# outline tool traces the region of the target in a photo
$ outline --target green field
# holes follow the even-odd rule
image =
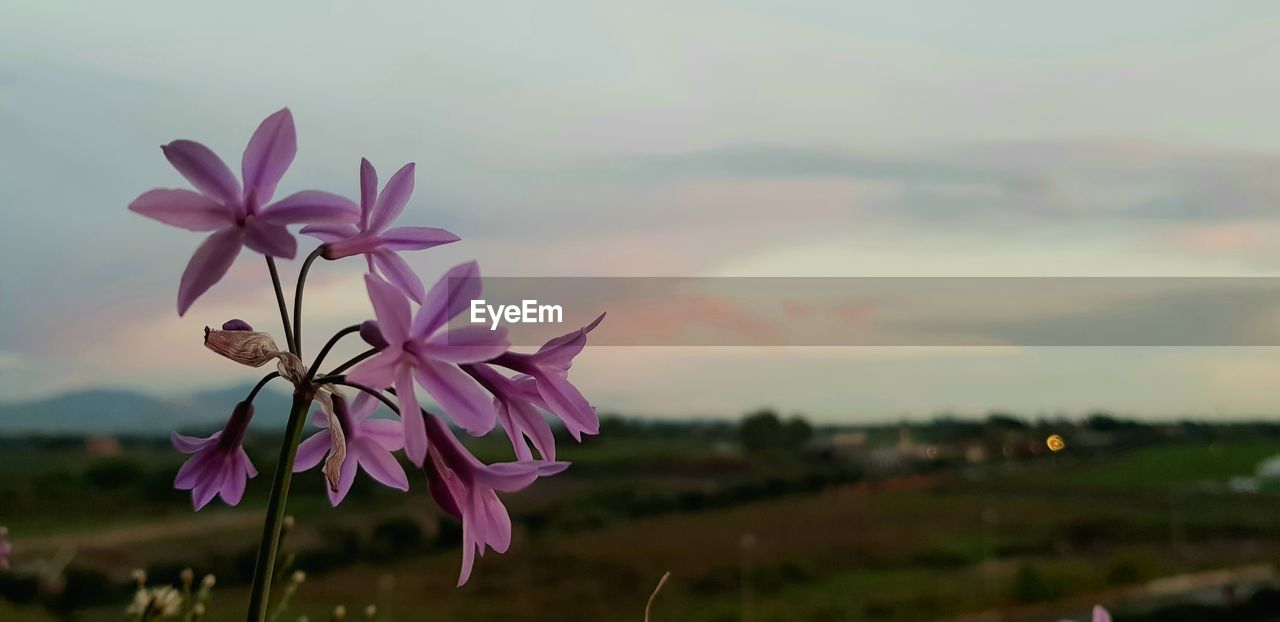
[[[454,588],[460,556],[456,524],[433,509],[419,474],[407,496],[361,482],[340,509],[329,508],[316,473],[298,478],[290,508],[300,522],[285,547],[309,576],[294,598],[287,619],[327,620],[335,604],[354,611],[377,603],[383,620],[554,621],[638,620],[659,576],[673,573],[655,606],[655,620],[735,621],[931,620],[1000,609],[1008,620],[1054,619],[1104,599],[1121,613],[1145,606],[1128,591],[1156,578],[1267,563],[1280,557],[1280,496],[1231,493],[1222,483],[1280,452],[1280,440],[1237,440],[1152,445],[1109,453],[1063,454],[981,465],[936,465],[920,470],[876,472],[805,454],[749,453],[707,438],[623,437],[565,447],[564,457],[575,462],[569,472],[506,498],[517,528],[511,552],[484,556],[466,587]],[[120,458],[88,458],[74,448],[33,448],[4,459],[0,497],[12,502],[4,516],[19,547],[19,568],[71,546],[76,552],[67,586],[76,596],[0,609],[3,620],[117,620],[129,596],[128,572],[146,566],[157,581],[171,581],[184,565],[220,576],[209,620],[239,620],[265,493],[261,477],[240,508],[214,507],[193,515],[185,497],[166,485],[181,460],[159,443],[133,446]],[[474,448],[486,461],[502,456],[501,438],[477,440]],[[265,442],[253,449],[260,465],[271,448]]]

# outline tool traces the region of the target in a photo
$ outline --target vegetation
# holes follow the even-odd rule
[[[732,425],[718,422],[652,423],[605,417],[611,434],[562,448],[571,471],[508,498],[517,533],[511,555],[483,558],[468,586],[455,588],[459,526],[423,503],[377,486],[356,487],[339,511],[329,510],[319,474],[300,474],[291,506],[300,526],[289,536],[286,567],[305,569],[308,578],[292,598],[291,611],[324,621],[339,603],[355,611],[376,603],[380,620],[574,620],[637,619],[658,576],[673,573],[654,607],[654,620],[739,621],[745,607],[753,620],[920,620],[1000,609],[1038,620],[1077,616],[1083,603],[1106,602],[1121,620],[1147,620],[1152,611],[1192,612],[1180,601],[1151,603],[1132,591],[1155,578],[1270,563],[1280,552],[1280,504],[1269,495],[1232,492],[1226,483],[1280,452],[1280,428],[1265,425],[1139,424],[1095,416],[1081,422],[1035,421],[1004,413],[974,421],[947,416],[928,423],[831,429],[759,411]],[[0,441],[0,507],[17,548],[15,573],[0,577],[0,620],[119,620],[134,588],[129,572],[146,567],[153,583],[178,585],[184,567],[219,577],[208,620],[242,620],[265,489],[260,477],[240,508],[212,507],[192,516],[188,499],[168,486],[181,459],[161,439],[123,439],[116,455],[92,455],[81,438]],[[1196,598],[1200,619],[1243,619],[1274,597],[1265,579],[1228,603],[1217,586],[1212,599]],[[470,441],[483,460],[502,457],[504,439],[489,437]],[[55,583],[44,566],[66,550],[75,553]],[[272,448],[251,437],[248,449],[262,469]],[[1067,449],[1052,454],[1042,442],[1049,432],[1065,436]],[[420,473],[411,485],[426,486]]]

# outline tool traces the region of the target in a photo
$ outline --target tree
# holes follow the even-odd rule
[[[747,415],[743,419],[739,427],[739,438],[745,450],[754,452],[784,450],[793,451],[802,448],[813,436],[812,426],[800,416],[795,416],[785,422],[772,410],[764,409]]]

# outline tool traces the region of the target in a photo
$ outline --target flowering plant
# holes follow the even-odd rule
[[[448,322],[481,293],[479,266],[473,261],[452,268],[428,290],[399,253],[456,242],[459,237],[440,228],[391,226],[407,205],[414,188],[414,164],[402,166],[379,192],[376,170],[368,160],[360,161],[358,202],[328,192],[305,190],[272,202],[277,187],[296,155],[296,133],[290,110],[282,109],[261,122],[243,153],[240,180],[212,150],[194,141],[176,140],[161,148],[166,158],[195,189],[150,189],[128,205],[131,211],[174,227],[211,233],[195,251],[181,277],[176,307],[181,316],[225,275],[244,246],[265,256],[283,327],[285,350],[269,335],[236,318],[205,332],[205,347],[237,363],[258,368],[274,360],[276,366],[233,409],[224,428],[205,438],[172,434],[174,448],[191,456],[176,475],[175,488],[190,491],[197,511],[218,497],[230,505],[238,505],[257,470],[241,445],[254,413],[253,399],[267,383],[279,377],[293,384],[293,401],[274,475],[250,598],[249,620],[264,620],[292,473],[322,465],[333,506],[342,502],[360,469],[382,485],[408,491],[409,480],[395,452],[401,452],[426,475],[429,493],[444,511],[463,521],[464,552],[458,586],[470,577],[476,551],[506,551],[511,539],[511,519],[496,493],[523,489],[539,477],[562,472],[569,464],[556,460],[550,427],[538,409],[560,418],[575,438],[599,432],[595,410],[567,378],[572,360],[585,347],[587,335],[600,321],[552,340],[533,354],[512,353],[504,330],[448,327]],[[317,259],[333,260],[362,255],[369,269],[363,280],[376,318],[336,332],[309,365],[302,361],[302,300],[308,271]],[[501,425],[512,442],[516,461],[485,465],[453,435],[449,422],[478,437]],[[305,225],[300,232],[322,242],[301,264],[290,315],[275,260],[295,258],[298,246],[289,225]],[[326,356],[339,340],[357,333],[371,348],[322,374]],[[440,416],[419,407],[418,390],[424,390],[444,411]],[[398,414],[398,421],[371,418],[379,402]],[[301,436],[309,418],[320,431],[303,442]],[[536,460],[526,438],[539,453]]]

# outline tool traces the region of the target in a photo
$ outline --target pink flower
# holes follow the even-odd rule
[[[422,386],[452,420],[474,435],[483,435],[493,428],[496,413],[491,399],[474,380],[458,368],[458,364],[471,363],[492,359],[508,348],[505,330],[490,330],[485,327],[444,328],[446,323],[480,295],[479,266],[470,262],[451,269],[431,289],[416,316],[411,316],[409,302],[401,292],[375,275],[366,275],[365,280],[385,348],[348,373],[350,380],[379,388],[393,386],[400,401],[406,453],[415,464],[421,466],[427,455],[427,437],[413,382]]]
[[[290,111],[286,107],[267,117],[255,131],[244,152],[241,165],[244,188],[223,161],[206,146],[190,140],[176,140],[162,147],[165,157],[198,191],[179,189],[153,189],[141,195],[128,206],[130,210],[163,223],[193,231],[215,231],[197,249],[183,273],[178,296],[178,313],[183,315],[194,301],[225,276],[243,245],[268,256],[291,258],[296,255],[296,242],[285,225],[309,223],[351,223],[359,219],[358,207],[348,199],[329,193],[311,190],[299,192],[271,204],[277,185],[296,155],[296,132]]]
[[[174,447],[183,453],[193,454],[177,473],[174,485],[178,490],[192,490],[194,509],[200,510],[216,496],[220,496],[229,505],[237,505],[243,497],[248,479],[256,476],[257,472],[242,446],[244,435],[255,410],[250,402],[240,402],[234,409],[225,427],[207,438],[198,438],[171,433],[171,441]]]
[[[334,413],[341,426],[346,442],[346,457],[342,464],[337,490],[328,489],[330,502],[335,507],[344,499],[353,484],[358,466],[375,480],[386,486],[404,491],[408,491],[408,480],[405,472],[392,453],[403,448],[403,427],[399,421],[384,419],[370,419],[379,402],[362,392],[356,397],[348,408],[346,400],[335,394],[333,398]],[[331,438],[327,430],[330,424],[322,411],[312,412],[312,423],[323,430],[303,441],[299,446],[293,472],[301,472],[317,466],[331,449]]]
[[[359,225],[344,224],[332,225],[309,225],[300,231],[326,242],[322,252],[325,259],[334,259],[359,254],[365,255],[371,272],[376,268],[379,273],[416,302],[422,303],[425,295],[424,287],[418,276],[397,252],[426,249],[460,240],[457,236],[443,229],[427,227],[406,227],[388,228],[393,220],[402,213],[413,191],[414,185],[414,163],[407,164],[394,174],[379,194],[377,190],[377,173],[370,161],[362,158],[360,172],[361,194]]]
[[[599,430],[599,420],[595,410],[581,393],[567,378],[574,357],[581,352],[587,342],[587,335],[605,318],[602,314],[590,324],[576,331],[551,339],[534,354],[505,353],[495,358],[491,362],[517,372],[531,379],[537,393],[525,392],[529,400],[558,417],[575,439],[580,440],[582,434],[595,435]],[[519,382],[527,386],[530,381],[517,378]]]
[[[539,477],[559,473],[568,467],[568,462],[513,462],[485,465],[469,453],[442,421],[436,417],[427,417],[425,421],[429,444],[427,461],[425,467],[429,482],[429,491],[442,509],[461,520],[463,525],[463,558],[458,584],[462,585],[469,579],[474,563],[475,553],[483,554],[487,546],[503,554],[511,543],[511,520],[496,491],[511,492],[525,488]]]

